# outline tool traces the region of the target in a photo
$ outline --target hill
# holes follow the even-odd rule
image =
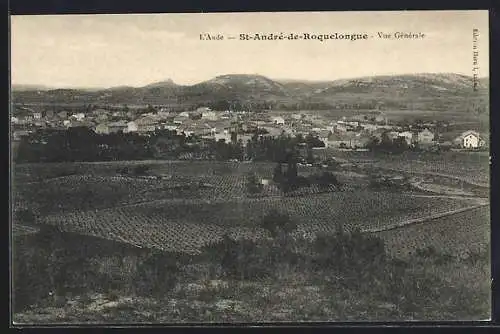
[[[488,104],[488,78],[479,79],[477,92],[473,90],[473,77],[450,73],[437,74],[427,73],[418,74],[377,76],[318,82],[297,80],[273,80],[261,75],[239,74],[221,75],[209,80],[189,86],[177,85],[170,79],[140,87],[120,87],[98,90],[57,89],[45,90],[13,87],[13,99],[15,103],[78,103],[111,104],[166,104],[171,106],[188,107],[203,104],[216,105],[222,101],[226,103],[255,104],[276,109],[329,109],[333,108],[352,109],[374,109],[382,106],[389,109],[407,109],[467,111],[480,105],[486,108]]]

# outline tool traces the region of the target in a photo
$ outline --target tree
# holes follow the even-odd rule
[[[277,183],[281,183],[282,182],[284,178],[282,168],[281,163],[277,163],[276,167],[274,168],[273,175],[273,181]]]
[[[254,194],[262,192],[263,186],[258,180],[257,176],[253,173],[250,173],[247,177],[246,184],[247,190],[250,194]]]

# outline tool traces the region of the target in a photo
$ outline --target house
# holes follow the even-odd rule
[[[364,148],[370,143],[371,139],[372,138],[368,135],[363,133],[356,133],[354,137],[350,140],[350,147],[353,148]]]
[[[156,113],[158,119],[167,119],[171,117],[171,113],[167,111],[158,111],[157,114]]]
[[[12,139],[15,141],[21,140],[23,137],[27,137],[29,136],[29,132],[25,130],[18,130],[20,131],[15,131],[14,130]]]
[[[390,132],[386,132],[387,137],[391,140],[394,140],[399,137],[399,132],[395,131],[388,131]]]
[[[17,123],[22,124],[28,123],[33,121],[34,120],[33,113],[25,110],[15,110],[17,111],[13,113],[15,118],[14,120],[17,120]]]
[[[141,133],[154,132],[159,126],[158,121],[155,119],[151,117],[143,117],[127,123],[127,131],[125,132],[136,132]]]
[[[227,143],[230,143],[231,141],[231,135],[226,131],[225,131],[221,133],[215,133],[213,137],[216,141],[223,140]]]
[[[68,112],[66,111],[62,111],[58,113],[57,112],[57,116],[61,119],[66,119],[68,116]]]
[[[211,110],[211,108],[207,107],[198,107],[196,110],[197,113],[201,113],[210,112]]]
[[[482,142],[480,136],[478,132],[471,130],[469,130],[464,132],[456,138],[454,142],[464,148],[477,148],[481,146],[482,143],[484,146],[484,139]]]
[[[124,111],[116,111],[112,113],[112,116],[116,118],[126,117],[124,116],[126,116],[126,112]]]
[[[54,111],[52,110],[45,110],[44,113],[43,117],[47,118],[45,119],[50,119],[54,117]]]
[[[163,128],[164,129],[171,131],[176,131],[178,129],[178,125],[172,125],[166,124],[168,125],[164,125]]]
[[[33,112],[33,118],[36,120],[40,120],[42,117],[42,112],[38,112],[37,111]]]
[[[334,128],[334,132],[341,133],[347,132],[348,130],[348,128],[346,124],[341,123],[337,123],[333,128]]]
[[[181,117],[180,115],[175,117],[174,116],[173,123],[175,124],[179,124],[177,125],[183,124],[184,120],[185,122],[185,117]]]
[[[379,124],[387,124],[387,119],[386,117],[382,115],[379,115],[375,117],[375,122]]]
[[[322,130],[322,131],[317,132],[318,138],[320,140],[325,144],[325,147],[328,147],[328,140],[332,133],[330,131],[326,130]]]
[[[100,124],[99,124],[94,128],[94,132],[98,134],[109,134],[109,128],[107,124],[103,123],[102,123]]]
[[[203,111],[202,114],[202,119],[208,120],[215,121],[218,119],[217,114],[213,111],[207,110],[209,111]]]
[[[100,124],[96,126],[94,131],[99,134],[105,134],[116,133],[121,131],[124,132],[129,129],[128,128],[128,124],[126,122],[122,121],[117,121],[119,122],[113,122],[105,124],[105,123]]]
[[[72,115],[71,114],[71,118],[72,118],[78,121],[81,121],[85,118],[85,114],[83,113],[77,113]]]
[[[188,117],[190,116],[189,112],[185,112],[187,111],[183,112],[182,112],[178,114],[178,117],[190,118]]]
[[[433,132],[432,132],[426,128],[422,131],[418,132],[417,137],[417,141],[419,144],[426,145],[432,144],[434,141],[435,136]]]
[[[136,122],[135,121],[131,121],[127,123],[127,128],[126,132],[137,132],[138,130],[138,126]]]
[[[413,133],[409,131],[402,131],[404,132],[399,132],[398,135],[399,138],[404,138],[404,139],[409,147],[412,144],[413,134]]]
[[[277,125],[284,125],[285,123],[285,121],[283,117],[277,116],[276,117],[272,117],[272,122]]]
[[[360,126],[365,130],[369,131],[373,131],[377,130],[378,126],[374,124],[368,123],[362,123]]]
[[[100,122],[104,122],[108,121],[109,118],[107,114],[103,113],[105,114],[100,114],[96,117],[96,121]]]

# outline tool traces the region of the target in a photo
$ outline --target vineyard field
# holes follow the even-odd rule
[[[464,256],[468,251],[477,252],[489,252],[490,240],[490,206],[486,206],[444,217],[433,219],[420,224],[415,224],[401,228],[374,234],[384,239],[387,251],[394,256],[406,258],[417,250],[432,246],[444,253],[455,256]]]
[[[469,202],[455,199],[422,197],[383,192],[377,193],[366,191],[314,195],[305,197],[287,198],[278,197],[258,199],[208,201],[204,200],[190,200],[160,201],[124,207],[99,210],[77,211],[69,213],[59,213],[46,216],[41,223],[60,226],[63,230],[118,240],[142,246],[179,251],[194,252],[203,245],[220,239],[224,233],[239,237],[259,238],[266,234],[257,226],[265,214],[274,209],[288,214],[299,224],[295,235],[309,237],[319,232],[334,232],[339,223],[346,230],[384,227],[403,221],[470,206]]]

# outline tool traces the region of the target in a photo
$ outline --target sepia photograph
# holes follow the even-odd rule
[[[393,321],[489,321],[491,317],[489,64],[489,26],[487,9],[452,11],[392,11],[22,15],[10,15],[10,272],[11,322],[15,325],[240,324]]]

